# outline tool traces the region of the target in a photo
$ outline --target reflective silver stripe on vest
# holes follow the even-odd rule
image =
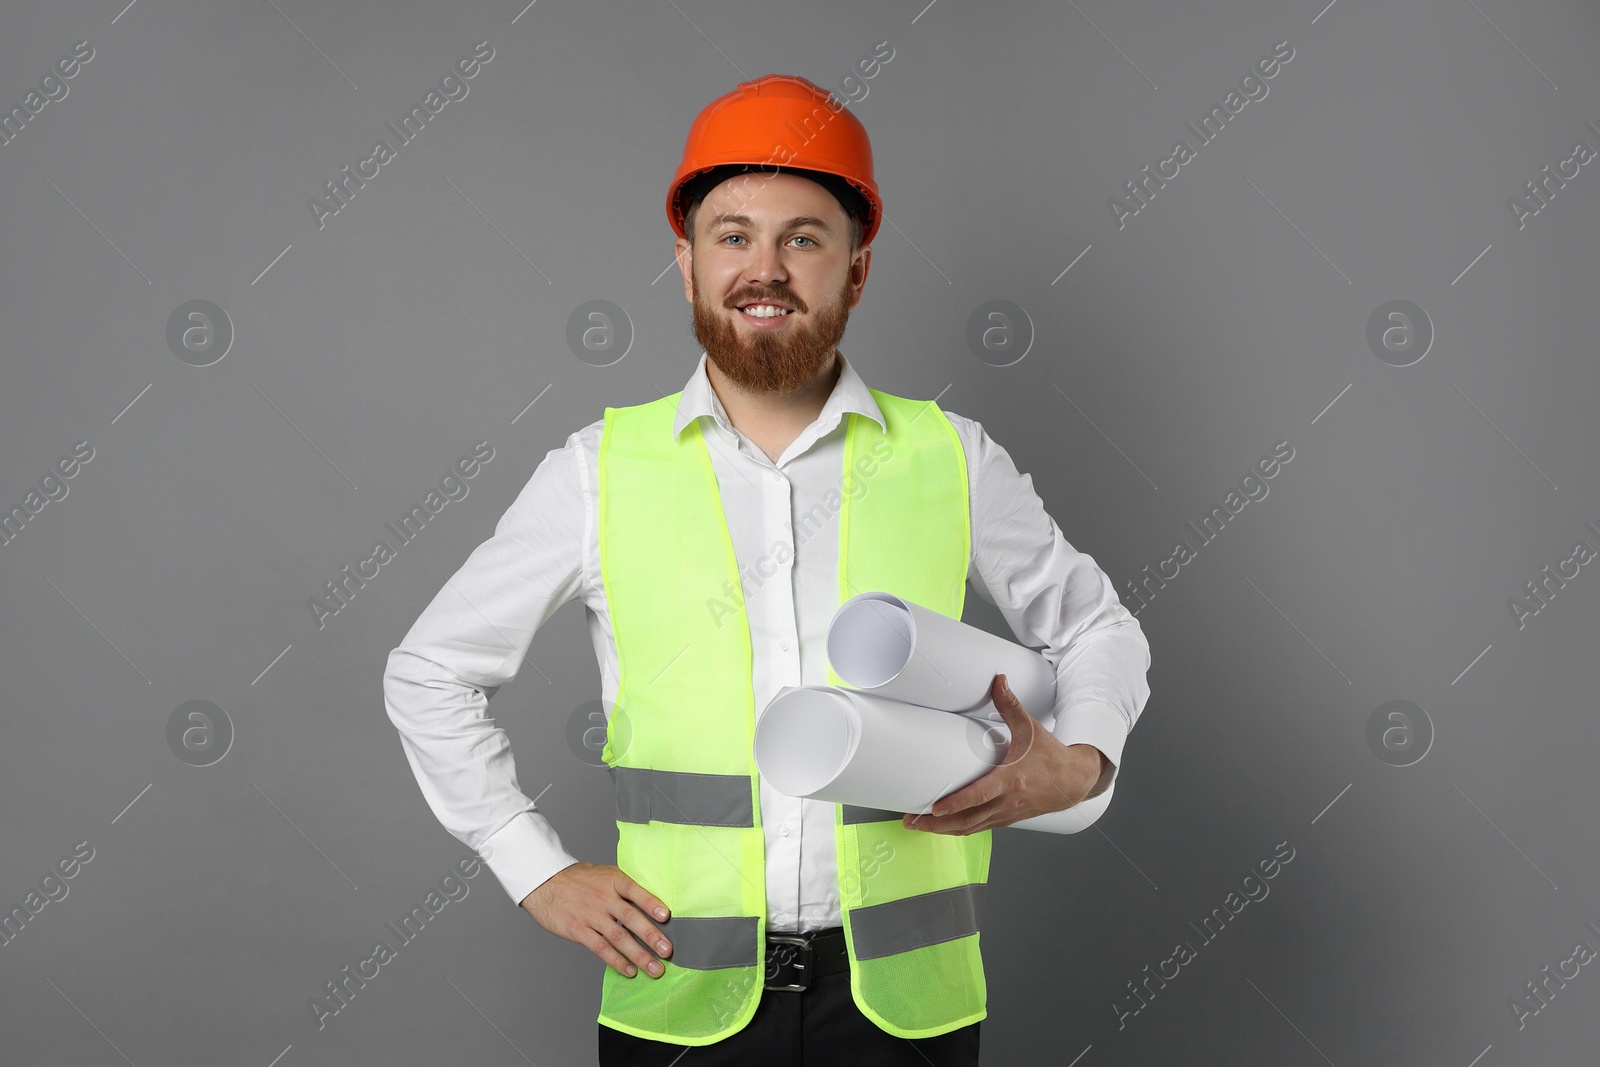
[[[653,822],[734,827],[754,827],[751,782],[749,775],[725,775],[612,766],[608,770],[616,787],[616,818],[619,822],[642,823]]]
[[[652,949],[652,955],[690,969],[705,970],[733,967],[752,967],[758,965],[757,920],[755,916],[709,917],[675,916],[665,921],[655,921],[657,925],[668,938],[672,946],[671,956],[662,957]]]
[[[847,825],[873,822],[888,821],[903,822],[903,813],[881,809],[845,804],[843,808],[842,822]]]
[[[856,959],[872,959],[955,939],[977,932],[985,883],[971,883],[889,902],[851,909],[849,914]]]

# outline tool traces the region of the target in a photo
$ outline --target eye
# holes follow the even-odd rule
[[[725,242],[729,240],[739,239],[742,240],[742,236],[737,234],[731,234],[723,239]]]
[[[795,240],[799,240],[810,241],[813,246],[817,243],[813,239],[808,236],[802,235],[797,235]]]

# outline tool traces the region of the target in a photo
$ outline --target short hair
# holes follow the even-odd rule
[[[849,249],[852,253],[863,244],[864,230],[863,220],[870,209],[870,204],[862,194],[842,178],[823,172],[790,167],[773,166],[770,173],[789,173],[812,180],[829,191],[841,205],[849,221],[850,243]],[[751,164],[731,164],[717,167],[686,182],[679,192],[680,202],[688,204],[682,221],[687,239],[692,249],[695,242],[695,223],[699,208],[710,191],[730,177],[755,170],[760,174],[767,174],[767,168]]]

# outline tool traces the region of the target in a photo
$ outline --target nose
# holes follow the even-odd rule
[[[760,245],[752,252],[747,268],[745,278],[747,283],[758,286],[774,286],[786,282],[788,277],[783,258],[782,249],[768,245]]]

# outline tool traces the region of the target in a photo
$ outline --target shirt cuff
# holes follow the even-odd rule
[[[543,815],[532,811],[523,811],[486,839],[478,851],[479,856],[496,876],[515,905],[520,905],[521,901],[557,872],[579,861],[564,849],[555,830]]]
[[[1085,743],[1092,745],[1105,755],[1109,765],[1085,799],[1092,799],[1109,789],[1116,776],[1122,757],[1122,751],[1129,731],[1126,719],[1114,706],[1103,702],[1087,702],[1074,705],[1059,713],[1051,729],[1052,734],[1065,745]]]

